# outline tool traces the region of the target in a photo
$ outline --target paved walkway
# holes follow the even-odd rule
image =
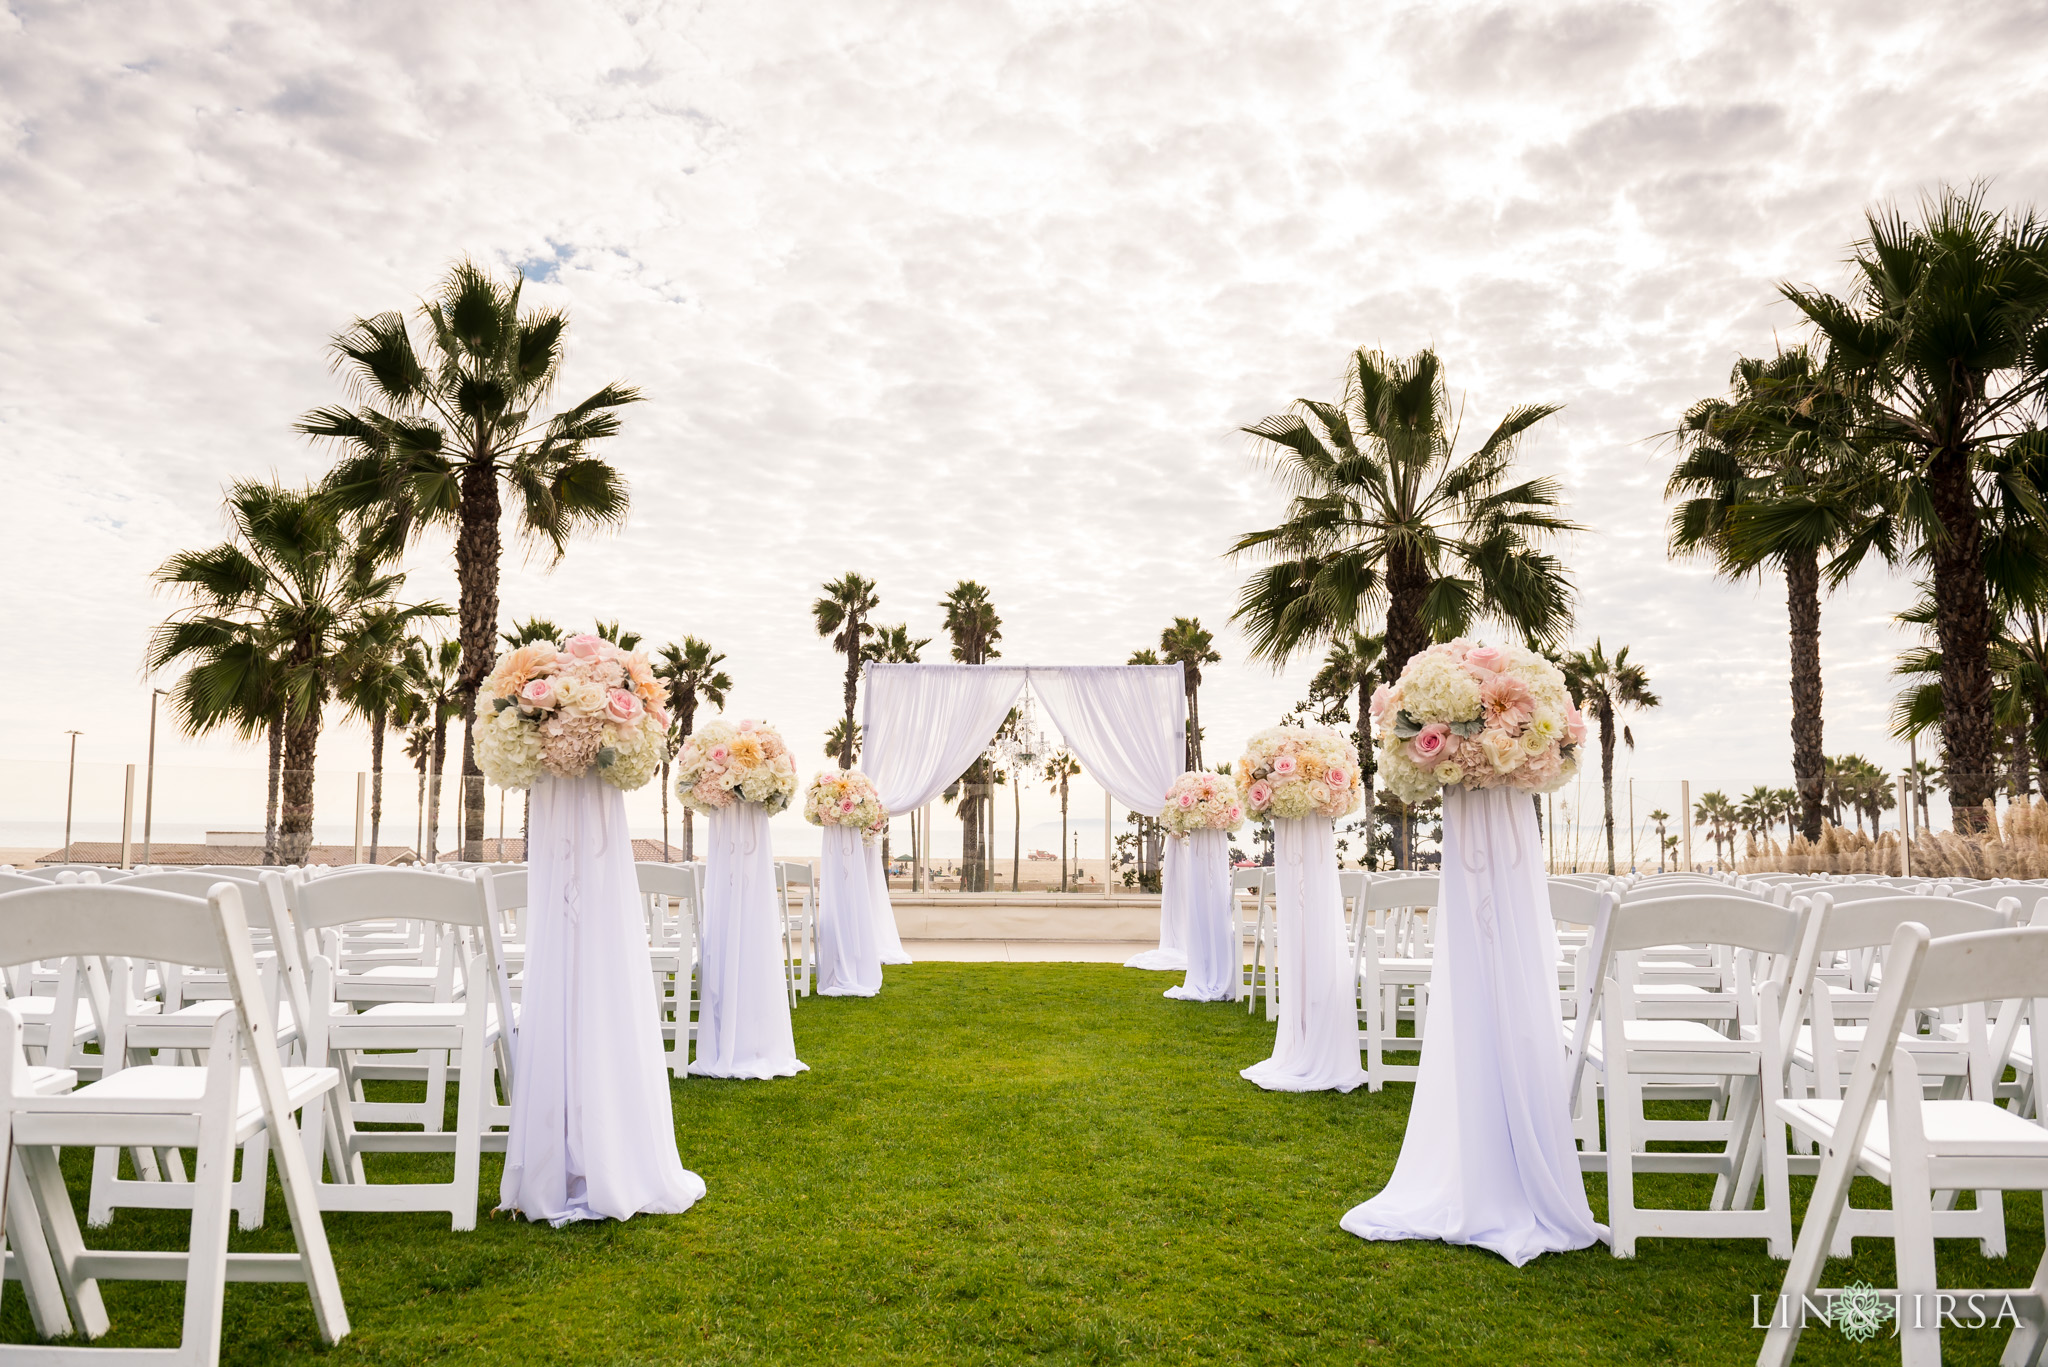
[[[1145,950],[1157,947],[1155,942],[1133,941],[1074,941],[1023,939],[904,939],[904,948],[914,960],[938,962],[1101,962],[1120,963]]]

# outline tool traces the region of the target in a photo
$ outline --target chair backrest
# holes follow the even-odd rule
[[[1996,907],[2006,898],[2018,898],[2023,912],[2031,913],[2033,904],[2041,898],[2043,890],[2016,884],[1981,884],[1972,886],[1948,886],[1946,890],[1948,898],[1974,903],[1987,907]],[[1941,935],[1941,931],[1933,931],[1937,938]]]
[[[245,911],[249,905],[247,899],[253,889],[222,875],[187,869],[179,869],[140,874],[121,880],[117,886],[152,889],[201,898],[207,897],[214,886],[223,882],[232,882],[243,889],[245,897]]]
[[[1399,873],[1373,880],[1365,892],[1364,909],[1381,910],[1399,908],[1434,908],[1439,905],[1441,893],[1440,875]]]
[[[1801,931],[1811,913],[1809,907],[1787,908],[1725,888],[1718,891],[1692,893],[1620,902],[1610,938],[1610,949],[1617,953],[1675,943],[1724,944],[1775,955],[1796,953]]]
[[[16,872],[0,872],[0,892],[47,887],[53,885],[52,881]]]
[[[0,892],[0,968],[75,956],[125,956],[206,969],[229,959],[221,928],[240,933],[244,955],[248,952],[247,930],[238,889],[227,888],[217,901],[232,914],[224,918],[207,899],[165,891],[120,885],[70,884]]]
[[[1899,926],[1912,922],[1926,926],[1931,935],[1938,937],[2003,929],[2011,923],[2003,912],[1960,899],[1897,895],[1831,904],[1818,943],[1822,952],[1890,945]],[[1814,898],[1832,898],[1832,891],[1811,893]]]
[[[490,874],[496,906],[501,912],[525,908],[529,902],[529,875],[525,865],[513,865],[493,868]]]
[[[1867,900],[1891,899],[1904,895],[1923,897],[1934,895],[1931,885],[1922,882],[1914,884],[1910,890],[1887,883],[1864,882],[1852,883],[1836,881],[1828,883],[1817,889],[1826,893],[1836,907]]]
[[[1340,895],[1347,900],[1360,896],[1369,884],[1371,876],[1367,871],[1360,869],[1353,870],[1339,870],[1339,881]]]
[[[1271,874],[1272,869],[1261,867],[1234,869],[1232,875],[1232,894],[1247,892],[1259,892],[1265,879]]]
[[[1575,883],[1552,879],[1548,885],[1550,909],[1554,920],[1562,923],[1592,926],[1597,924],[1602,907],[1614,901],[1613,895],[1596,889]]]
[[[658,895],[686,899],[694,904],[697,894],[695,866],[688,864],[670,864],[643,862],[634,865],[639,889],[643,895]]]
[[[301,929],[314,931],[355,921],[402,918],[477,928],[490,926],[491,885],[482,878],[400,869],[364,869],[334,873],[305,883],[298,888],[294,908]]]
[[[784,887],[809,887],[813,881],[813,868],[808,862],[782,861],[778,865]]]

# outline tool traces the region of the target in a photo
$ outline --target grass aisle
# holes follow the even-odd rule
[[[1337,1229],[1340,1213],[1384,1184],[1398,1151],[1411,1088],[1344,1096],[1263,1094],[1235,1074],[1270,1051],[1272,1028],[1234,1006],[1167,1003],[1157,995],[1174,977],[1095,965],[930,964],[891,969],[879,999],[808,999],[796,1011],[799,1052],[814,1071],[790,1081],[674,1083],[681,1153],[710,1191],[688,1215],[554,1230],[493,1218],[461,1235],[433,1216],[332,1215],[327,1222],[355,1332],[335,1352],[320,1351],[301,1289],[231,1286],[224,1362],[421,1363],[1352,1363],[1752,1362],[1761,1338],[1750,1326],[1752,1294],[1774,1295],[1783,1269],[1756,1244],[1650,1241],[1626,1264],[1599,1250],[1543,1258],[1518,1272],[1488,1253],[1424,1244],[1364,1244]],[[1943,1245],[1944,1281],[2023,1285],[2041,1251],[2040,1204],[2019,1195],[2007,1201],[2016,1257],[1985,1265],[1965,1245]],[[118,1343],[174,1343],[181,1288],[113,1283],[106,1293]],[[1896,1362],[1892,1344],[1855,1345],[1818,1326],[1806,1337],[1801,1362]],[[108,1243],[181,1245],[181,1219],[124,1211]],[[1890,1247],[1866,1240],[1855,1265],[1830,1265],[1829,1278],[1890,1284]],[[1950,1334],[1951,1362],[1995,1362],[2004,1331]],[[18,1286],[8,1291],[0,1332],[15,1342],[32,1338]],[[1679,1179],[1652,1194],[1703,1203],[1705,1179]],[[236,1237],[236,1248],[283,1249],[276,1230]],[[499,1161],[486,1158],[486,1208],[494,1199]],[[84,1154],[69,1162],[82,1213]]]

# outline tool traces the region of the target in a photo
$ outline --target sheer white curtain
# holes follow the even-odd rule
[[[869,664],[862,718],[862,766],[892,816],[920,808],[956,779],[986,747],[1024,686],[1026,672],[1021,666]]]
[[[884,965],[906,965],[914,962],[904,949],[894,914],[887,883],[887,873],[882,861],[880,847],[879,843],[865,846],[867,877],[871,891],[870,906],[880,961]]]
[[[708,814],[707,849],[698,1039],[690,1074],[711,1077],[762,1079],[790,1076],[809,1067],[796,1057],[782,950],[781,913],[766,813],[758,803],[738,801]]]
[[[1033,668],[1030,684],[1066,742],[1087,771],[1123,806],[1156,817],[1174,780],[1185,770],[1184,669],[1175,665]],[[1175,878],[1177,862],[1169,852],[1162,870],[1160,946],[1127,960],[1126,967],[1179,971],[1188,967],[1184,900],[1165,884]]]
[[[1184,984],[1166,989],[1165,997],[1193,1001],[1237,1001],[1243,968],[1240,935],[1231,889],[1228,833],[1213,828],[1191,831],[1185,847],[1176,839],[1169,838],[1167,895],[1176,898],[1185,921],[1188,968]]]
[[[882,958],[873,903],[875,891],[869,876],[869,852],[873,847],[864,843],[860,830],[844,826],[824,827],[817,914],[818,993],[822,996],[875,996],[882,986]]]
[[[1240,1071],[1242,1076],[1268,1091],[1350,1091],[1367,1080],[1361,1062],[1355,983],[1343,925],[1342,898],[1330,818],[1275,819],[1275,894],[1278,935],[1275,964],[1278,987],[1278,1020],[1274,1053],[1269,1059]],[[1433,1039],[1438,1026],[1433,997],[1428,1025]],[[1554,1026],[1549,1033],[1553,1046],[1558,1037]]]

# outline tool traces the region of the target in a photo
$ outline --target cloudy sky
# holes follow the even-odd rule
[[[565,398],[617,378],[646,391],[609,453],[633,484],[631,526],[576,546],[563,565],[507,561],[507,614],[621,618],[658,641],[693,632],[728,652],[736,711],[770,718],[810,750],[837,706],[836,668],[806,611],[820,581],[855,568],[879,581],[885,618],[937,638],[939,595],[962,577],[990,586],[1014,662],[1119,662],[1176,614],[1197,615],[1220,636],[1203,708],[1217,750],[1300,697],[1307,671],[1248,665],[1228,619],[1240,573],[1220,552],[1280,507],[1236,429],[1301,397],[1334,397],[1349,348],[1439,348],[1476,431],[1517,401],[1564,403],[1526,449],[1530,466],[1561,476],[1584,532],[1562,548],[1580,589],[1580,636],[1631,645],[1665,702],[1636,726],[1635,775],[1733,787],[1789,781],[1782,587],[1724,584],[1664,556],[1663,431],[1742,355],[1798,333],[1778,280],[1839,284],[1866,205],[1981,176],[2001,203],[2048,199],[2042,4],[1435,5],[1202,3],[517,5],[7,4],[0,14],[0,428],[12,499],[0,627],[65,682],[0,715],[0,757],[45,778],[74,726],[89,764],[140,759],[147,718],[142,641],[170,604],[146,577],[168,552],[219,538],[219,489],[236,476],[316,477],[332,457],[290,433],[296,415],[340,396],[324,345],[354,315],[410,306],[461,255],[528,277],[528,295],[572,314]],[[1883,729],[1904,586],[1870,574],[1824,609],[1829,747],[1900,762]],[[166,743],[167,763],[256,767],[257,754],[210,741]],[[413,553],[415,591],[454,598],[445,540]],[[359,768],[362,738],[337,730],[322,760]]]

